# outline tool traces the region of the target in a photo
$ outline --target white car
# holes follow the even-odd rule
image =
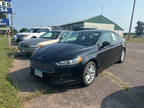
[[[38,38],[42,35],[49,31],[52,31],[52,28],[50,27],[35,27],[37,28],[32,28],[23,33],[19,33],[14,36],[13,35],[12,42],[13,43],[17,43],[21,41],[30,39],[34,38]]]

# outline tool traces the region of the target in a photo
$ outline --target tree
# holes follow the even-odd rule
[[[0,18],[6,18],[6,15],[2,13],[0,13]]]
[[[23,28],[18,32],[24,32],[28,30],[27,28]]]
[[[136,31],[135,31],[138,36],[141,36],[144,32],[144,22],[140,21],[138,21],[137,24],[136,28],[135,26]]]
[[[13,29],[13,34],[14,36],[17,32],[17,31],[14,27]]]

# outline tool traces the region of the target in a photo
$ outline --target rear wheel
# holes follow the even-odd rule
[[[97,72],[97,68],[95,63],[93,62],[89,62],[85,67],[83,74],[82,81],[82,85],[87,86],[91,85],[93,82],[95,78]]]
[[[34,38],[38,38],[35,36],[33,36],[32,39]]]

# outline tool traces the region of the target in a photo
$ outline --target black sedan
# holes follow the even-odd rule
[[[69,37],[62,39],[60,42],[56,43],[43,47],[39,49],[34,52],[31,58],[30,67],[31,65],[31,74],[35,76],[49,81],[50,83],[58,85],[70,83],[80,83],[84,85],[84,86],[88,86],[93,83],[94,80],[98,73],[115,63],[118,62],[123,62],[125,57],[126,51],[126,44],[124,39],[120,36],[114,32],[111,31],[89,30],[85,31],[79,31],[74,33]]]

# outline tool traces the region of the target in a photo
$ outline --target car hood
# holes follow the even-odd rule
[[[69,44],[63,43],[56,43],[49,45],[41,48],[37,50],[36,51],[34,55],[33,57],[32,55],[32,59],[39,59],[40,57],[40,61],[49,62],[55,62],[63,60],[68,60],[73,59],[83,52],[85,52],[91,49],[92,48],[86,47],[88,46],[82,45],[71,44],[67,43]]]
[[[45,42],[40,42],[39,45],[43,45],[43,46],[55,43],[59,41],[59,39],[53,39],[55,40],[43,41]]]
[[[20,44],[31,45],[36,45],[42,42],[49,41],[51,41],[51,39],[39,38],[33,38],[35,39],[31,39],[25,40],[21,42],[20,43]]]

